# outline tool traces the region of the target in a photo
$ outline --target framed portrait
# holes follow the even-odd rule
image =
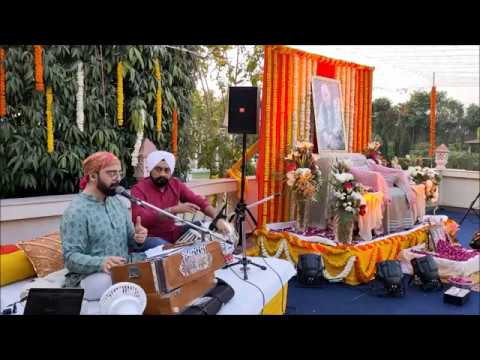
[[[312,77],[312,93],[314,112],[318,151],[347,151],[347,146],[346,135],[342,109],[342,102],[340,84],[338,80],[317,76]]]

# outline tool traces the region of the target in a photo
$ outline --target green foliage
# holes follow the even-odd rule
[[[191,54],[158,46],[44,46],[44,76],[46,85],[51,85],[53,89],[54,152],[48,155],[46,142],[45,95],[35,91],[33,46],[10,46],[6,48],[7,98],[8,116],[0,121],[0,166],[2,174],[0,182],[0,194],[2,198],[72,193],[78,191],[79,178],[82,174],[82,160],[92,153],[102,150],[111,151],[120,158],[127,173],[127,183],[133,183],[133,169],[130,164],[138,126],[138,118],[132,115],[144,108],[147,114],[144,134],[160,149],[170,149],[172,109],[177,106],[179,124],[178,159],[175,173],[184,178],[188,170],[188,156],[193,146],[185,135],[191,112],[190,97],[195,85],[192,70],[195,66],[196,60]],[[80,132],[76,123],[77,63],[80,59],[84,64],[85,79],[84,94],[85,132]],[[155,57],[160,60],[162,75],[163,103],[162,131],[158,136],[155,130],[155,97],[156,81],[153,74]],[[124,65],[124,127],[118,128],[116,117],[116,105],[117,63],[121,60]],[[196,50],[197,46],[187,46],[191,50]]]
[[[463,152],[455,151],[450,151],[448,161],[447,168],[460,169],[480,171],[480,153],[469,153],[462,151]]]
[[[432,166],[433,159],[428,159],[429,135],[429,123],[430,93],[425,91],[418,91],[413,93],[408,101],[394,106],[388,98],[378,98],[373,103],[373,136],[380,138],[383,145],[381,151],[388,160],[398,155],[402,165],[402,158],[408,154],[413,157],[424,158],[419,161],[425,166]],[[437,108],[436,141],[437,145],[446,144],[451,151],[466,152],[468,147],[464,142],[475,138],[480,119],[479,114],[479,106],[474,104],[468,106],[466,110],[462,104],[456,100],[449,98],[445,92],[440,91],[437,95]],[[448,168],[461,168],[466,165],[469,169],[474,167],[475,162],[468,164],[467,161],[456,160],[457,154],[448,163]],[[458,155],[459,159],[468,157],[469,155],[462,156]]]
[[[194,156],[198,161],[198,166],[209,169],[212,177],[223,177],[228,169],[241,157],[242,143],[242,136],[228,134],[224,122],[227,109],[227,98],[228,86],[249,85],[261,87],[261,77],[263,73],[263,46],[247,46],[213,45],[211,46],[203,46],[200,50],[205,57],[198,65],[197,69],[199,81],[199,87],[192,97],[192,121],[188,130],[189,137],[197,146],[193,151]],[[246,168],[247,175],[255,175],[255,167],[248,161]],[[247,135],[247,147],[257,141],[258,135]],[[221,93],[216,93],[210,88],[212,81]]]

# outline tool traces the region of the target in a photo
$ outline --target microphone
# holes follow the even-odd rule
[[[116,194],[124,196],[130,198],[130,195],[123,186],[117,186],[115,189]]]
[[[141,200],[136,198],[130,194],[129,194],[125,188],[121,186],[117,186],[115,189],[116,194],[127,198],[131,201],[137,204],[142,205],[142,201]]]
[[[134,203],[145,208],[145,207],[151,209],[172,219],[188,225],[192,228],[202,232],[202,234],[209,234],[214,237],[224,242],[224,238],[208,229],[206,229],[191,222],[181,218],[169,212],[159,208],[145,201],[139,199],[129,194],[125,188],[121,186],[117,186],[115,189],[115,193],[118,195],[124,196]]]

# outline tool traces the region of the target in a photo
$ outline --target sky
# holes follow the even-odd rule
[[[375,67],[373,78],[373,99],[384,97],[391,99],[393,103],[403,102],[409,99],[410,94],[416,90],[423,90],[430,91],[433,83],[433,69],[441,72],[445,70],[456,72],[454,74],[448,73],[448,79],[441,73],[437,73],[437,91],[446,91],[448,96],[458,100],[466,106],[472,103],[479,105],[479,60],[480,46],[463,47],[459,46],[430,46],[426,47],[414,46],[402,46],[398,52],[398,61],[382,60],[382,54],[392,53],[393,49],[398,49],[398,46],[363,46],[289,45],[291,47],[313,53]],[[418,71],[420,59],[431,61],[431,67],[423,67],[422,71]],[[469,71],[468,75],[463,73],[464,69]],[[415,53],[419,60],[415,61]],[[468,69],[463,68],[468,64]],[[456,86],[444,86],[448,84]]]
[[[355,45],[351,46],[319,45],[287,45],[290,47],[317,54],[375,67],[373,78],[373,99],[384,97],[388,98],[395,104],[407,101],[413,91],[430,91],[433,83],[433,70],[437,69],[436,78],[437,91],[446,91],[448,96],[460,101],[466,107],[472,103],[480,105],[479,82],[479,67],[480,45],[469,46],[367,46]],[[220,95],[212,71],[208,80],[209,88],[213,90],[216,95]],[[229,54],[230,61],[235,59],[235,52],[233,49]],[[424,63],[420,72],[418,67],[420,62]],[[446,70],[455,72],[446,74],[441,72]],[[392,62],[392,53],[395,55]],[[381,59],[387,57],[387,61]],[[468,74],[462,73],[467,70]],[[399,51],[397,56],[395,51]]]

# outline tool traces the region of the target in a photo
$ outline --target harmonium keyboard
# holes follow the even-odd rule
[[[142,287],[147,295],[147,303],[145,314],[153,315],[164,314],[179,314],[191,303],[205,294],[216,285],[214,272],[224,266],[225,260],[221,245],[218,241],[211,241],[206,243],[201,243],[182,247],[179,251],[165,257],[153,258],[145,261],[121,265],[113,267],[111,271],[112,283],[131,282]]]

